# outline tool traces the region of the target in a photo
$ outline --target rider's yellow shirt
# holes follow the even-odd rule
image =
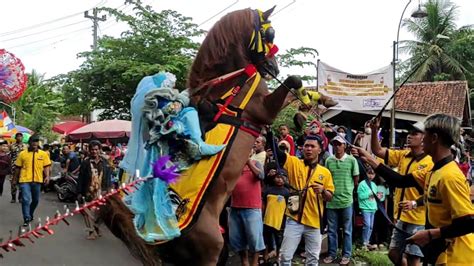
[[[315,228],[320,228],[320,217],[322,217],[324,210],[324,206],[322,196],[319,194],[317,195],[311,186],[318,183],[323,185],[326,190],[334,193],[335,190],[331,173],[328,169],[320,165],[317,165],[312,172],[311,176],[308,183],[309,188],[307,191],[306,200],[299,204],[304,204],[301,218],[298,214],[292,215],[287,210],[286,215],[291,218],[305,225]],[[296,189],[301,190],[305,188],[307,182],[308,174],[310,167],[304,163],[305,162],[295,156],[291,156],[287,154],[287,158],[284,167],[288,173],[288,181],[290,185]]]

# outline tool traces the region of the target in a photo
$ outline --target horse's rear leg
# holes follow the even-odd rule
[[[141,260],[143,265],[152,266],[161,265],[158,255],[155,251],[156,247],[146,244],[146,242],[136,234],[135,228],[132,222],[133,216],[129,209],[125,206],[120,197],[114,196],[107,200],[107,204],[101,208],[101,218],[113,234],[124,242],[130,251],[132,255]]]

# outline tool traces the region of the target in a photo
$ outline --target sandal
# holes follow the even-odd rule
[[[340,265],[349,265],[350,261],[350,259],[351,258],[343,257],[340,262]]]
[[[329,256],[325,258],[324,257],[323,262],[326,264],[330,264],[334,262],[335,258],[331,257],[333,256]]]
[[[97,238],[95,235],[91,234],[87,236],[86,239],[89,240],[96,240]]]

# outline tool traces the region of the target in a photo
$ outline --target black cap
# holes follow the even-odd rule
[[[29,140],[29,142],[39,142],[39,140],[40,140],[38,136],[31,136]]]
[[[2,139],[0,139],[0,145],[7,144],[9,143],[5,140],[3,139]]]

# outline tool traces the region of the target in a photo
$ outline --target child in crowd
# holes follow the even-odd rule
[[[372,243],[377,246],[380,250],[385,248],[384,244],[388,239],[388,232],[387,228],[389,227],[388,223],[381,211],[377,211],[375,214],[373,230],[372,239],[373,239]],[[390,194],[389,188],[385,182],[380,176],[376,176],[374,181],[377,185],[377,196],[384,209],[387,210],[388,204],[388,199],[387,199]]]
[[[289,127],[286,125],[280,125],[279,130],[280,134],[280,138],[279,141],[283,141],[283,140],[287,141],[290,147],[289,154],[293,156],[295,155],[295,149],[293,137],[290,134]]]
[[[363,242],[363,249],[367,250],[371,250],[375,248],[375,247],[369,244],[370,237],[372,233],[374,221],[375,212],[377,211],[377,203],[375,197],[378,197],[377,193],[378,189],[376,184],[372,181],[375,176],[373,169],[369,168],[367,171],[367,179],[366,179],[360,183],[357,190],[359,203],[359,207],[361,210],[363,218],[363,230],[362,234]]]
[[[283,228],[285,218],[286,202],[289,196],[289,190],[284,185],[285,181],[287,178],[286,173],[281,168],[273,178],[272,185],[266,188],[263,194],[264,220],[264,239],[266,247],[265,258],[266,261],[273,258],[277,258],[279,249],[281,245]]]

